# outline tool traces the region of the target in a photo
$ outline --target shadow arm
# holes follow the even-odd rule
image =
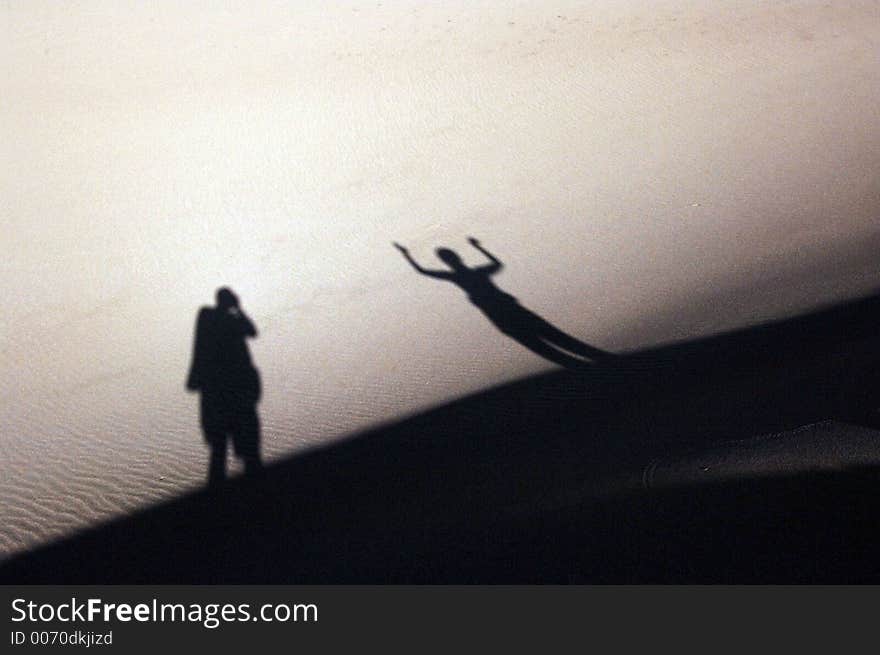
[[[237,312],[243,334],[248,337],[257,337],[257,330],[251,319],[240,309]]]
[[[411,255],[407,248],[395,242],[394,245],[401,253],[409,264],[419,273],[426,276],[439,279],[448,279],[451,277],[449,273],[442,271],[426,269],[419,265]]]
[[[489,251],[483,247],[481,243],[474,237],[469,238],[469,243],[489,260],[490,264],[481,267],[478,269],[491,275],[500,271],[503,267],[503,263]]]

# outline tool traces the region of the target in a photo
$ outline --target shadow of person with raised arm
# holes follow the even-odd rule
[[[231,439],[236,456],[243,461],[246,475],[262,471],[260,452],[260,426],[256,408],[262,392],[259,373],[252,363],[246,339],[256,337],[257,331],[253,323],[241,309],[236,295],[225,286],[216,292],[216,307],[201,307],[196,322],[192,361],[186,385],[189,390],[201,392],[200,419],[205,439],[211,450],[208,477],[208,486],[215,486],[225,480],[228,440]]]
[[[469,238],[469,243],[489,260],[488,264],[471,268],[465,265],[457,253],[447,248],[437,248],[436,254],[449,268],[449,270],[429,270],[420,266],[405,247],[395,241],[394,245],[416,271],[426,276],[454,283],[467,293],[469,299],[489,320],[500,331],[540,356],[565,368],[576,369],[585,367],[589,362],[610,357],[608,353],[584,343],[564,332],[533,312],[522,306],[517,299],[498,288],[490,278],[503,269],[502,262],[482,246],[476,238]]]

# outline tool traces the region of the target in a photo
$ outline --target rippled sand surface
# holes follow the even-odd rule
[[[0,557],[192,489],[203,482],[207,458],[198,427],[197,398],[184,392],[195,314],[221,284],[233,287],[261,332],[251,349],[265,386],[260,410],[266,458],[278,458],[550,366],[496,331],[454,286],[416,275],[390,244],[400,240],[425,266],[439,266],[432,249],[451,246],[472,264],[483,261],[465,239],[474,236],[506,263],[497,284],[538,314],[596,347],[620,352],[751,324],[880,288],[880,3],[867,1],[830,3],[803,1],[493,2],[198,3],[150,5],[131,2],[60,3],[21,0],[0,8],[1,291]]]

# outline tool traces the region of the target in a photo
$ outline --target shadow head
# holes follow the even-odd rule
[[[218,308],[225,310],[238,306],[239,302],[238,297],[227,287],[220,287],[216,293],[216,303]]]
[[[460,269],[464,267],[462,260],[456,252],[447,248],[438,248],[435,252],[436,256],[450,267],[453,269]]]

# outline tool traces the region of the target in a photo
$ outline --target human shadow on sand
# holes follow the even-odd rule
[[[593,362],[610,357],[608,353],[584,343],[553,325],[545,319],[520,304],[517,298],[499,289],[491,278],[501,271],[504,264],[475,238],[469,238],[469,243],[488,259],[489,263],[481,266],[468,267],[456,252],[447,248],[439,248],[435,251],[438,258],[447,265],[449,269],[437,270],[423,268],[412,256],[407,248],[395,241],[394,245],[417,272],[431,278],[452,282],[465,291],[471,303],[480,310],[498,330],[538,355],[565,368],[576,370],[581,369]]]
[[[246,474],[254,474],[262,469],[260,454],[260,425],[256,407],[261,395],[261,384],[258,370],[253,365],[246,339],[257,337],[256,327],[240,306],[238,297],[229,289],[224,287],[216,291],[216,307],[201,307],[196,322],[192,360],[186,384],[188,390],[200,392],[200,420],[205,440],[211,450],[209,462],[208,485],[214,487],[225,481],[228,440],[232,441],[235,454],[243,461]]]

